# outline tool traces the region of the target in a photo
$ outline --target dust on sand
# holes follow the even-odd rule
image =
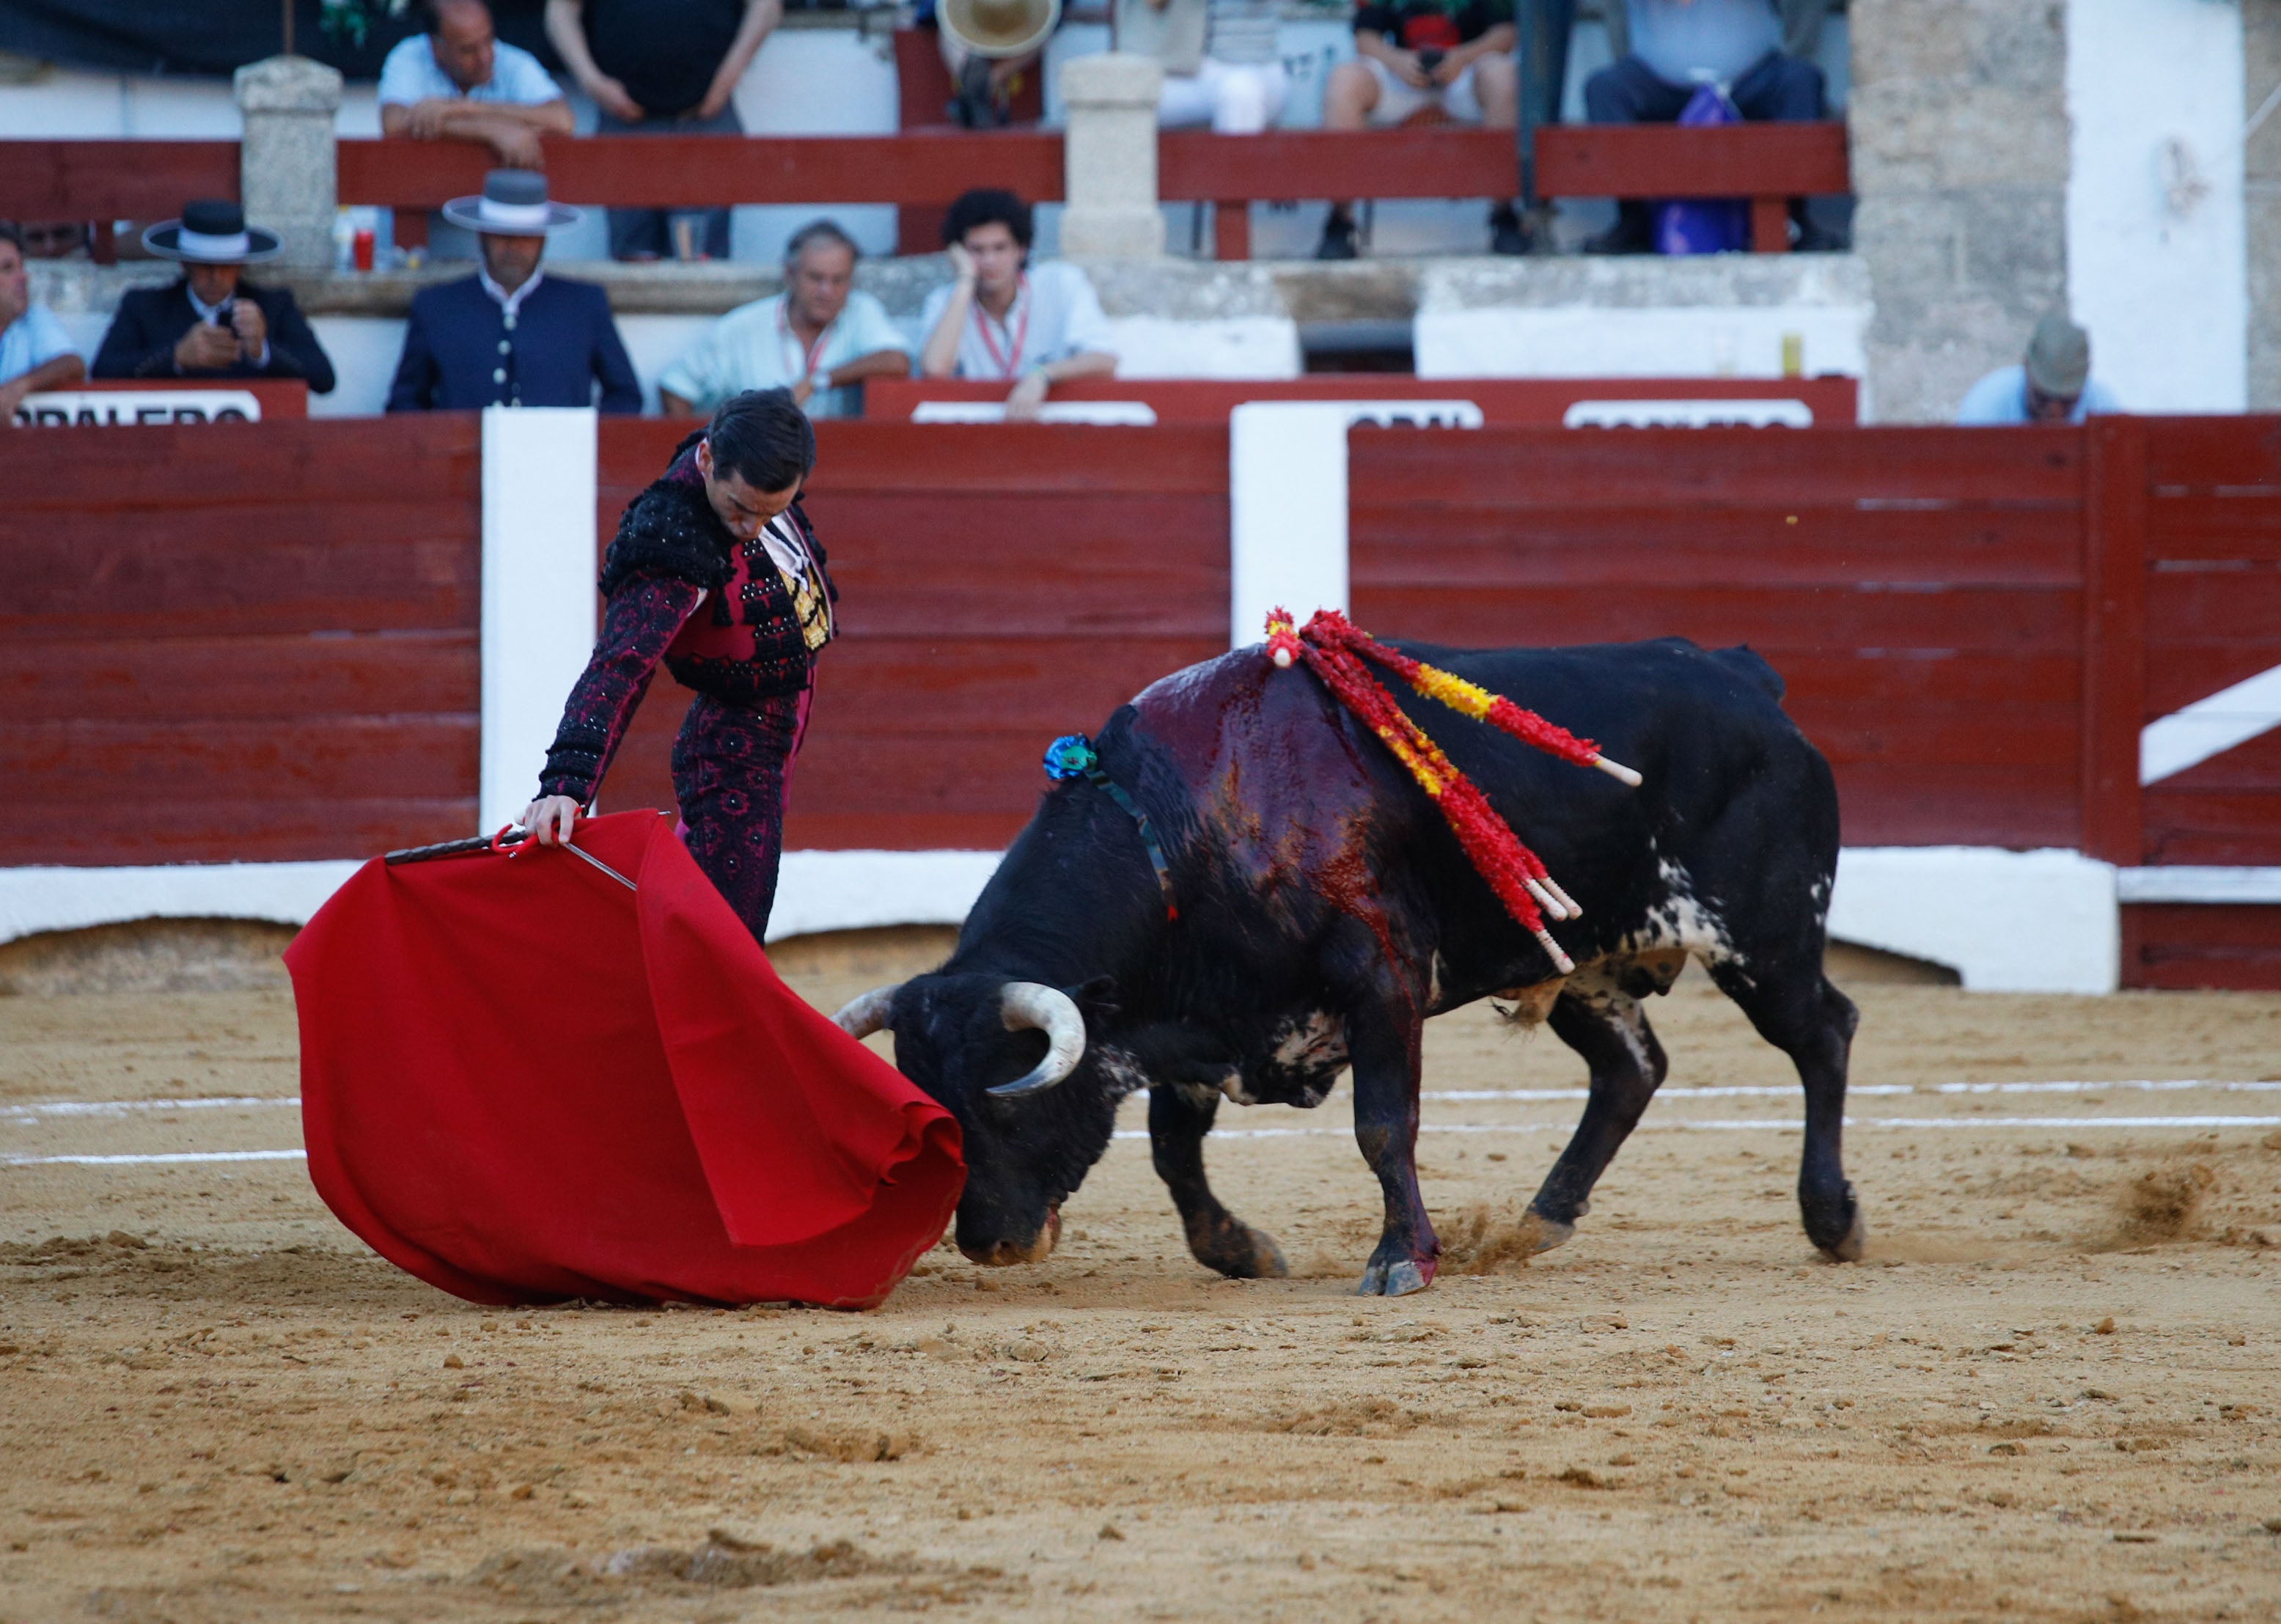
[[[1674,1074],[1567,1247],[1519,1265],[1512,1226],[1575,1117],[1576,1100],[1427,1099],[1422,1175],[1437,1217],[1483,1270],[1391,1302],[1347,1296],[1377,1231],[1377,1190],[1353,1148],[1343,1093],[1315,1114],[1226,1111],[1225,1127],[1325,1127],[1304,1137],[1214,1140],[1210,1164],[1228,1204],[1314,1264],[1287,1281],[1223,1283],[1190,1263],[1142,1142],[1122,1139],[1068,1207],[1062,1249],[1042,1266],[981,1272],[942,1249],[876,1313],[479,1310],[447,1299],[380,1263],[332,1222],[294,1162],[0,1168],[0,1620],[780,1620],[909,1611],[979,1619],[1553,1620],[2280,1618],[2281,1138],[2262,1125],[2110,1126],[2119,1117],[2281,1116],[2281,1092],[2211,1089],[1937,1093],[1943,1083],[2271,1079],[2281,1050],[2281,998],[2173,995],[2080,1001],[1865,984],[1848,1162],[1870,1220],[1868,1263],[1817,1262],[1797,1226],[1793,1079],[1696,977],[1654,1009]],[[260,985],[238,990],[0,998],[0,1156],[289,1148],[298,1141],[290,1001]],[[1479,1010],[1429,1029],[1428,1094],[1574,1087],[1581,1068],[1554,1040],[1519,1038]],[[932,947],[780,955],[801,991],[825,1008]],[[54,1101],[136,1102],[149,1109],[37,1113]]]

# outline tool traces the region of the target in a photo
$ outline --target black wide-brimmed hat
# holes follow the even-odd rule
[[[442,212],[449,222],[476,233],[514,236],[541,236],[552,228],[575,224],[581,217],[579,210],[548,200],[545,176],[537,172],[515,169],[495,169],[487,174],[483,195],[452,199],[444,205]]]
[[[213,264],[247,264],[270,259],[282,251],[282,237],[274,231],[247,225],[241,205],[225,200],[198,200],[185,205],[181,218],[159,223],[144,231],[143,244],[154,255],[183,262]]]

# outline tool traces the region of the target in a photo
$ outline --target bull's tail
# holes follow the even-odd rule
[[[1785,697],[1786,685],[1779,672],[1746,644],[1710,651],[1712,656],[1761,688],[1778,703]]]

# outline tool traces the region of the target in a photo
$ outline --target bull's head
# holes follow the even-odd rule
[[[870,992],[843,1008],[834,1019],[857,1038],[887,1028],[895,1033],[897,1065],[912,1081],[955,1114],[963,1130],[968,1177],[956,1217],[956,1242],[966,1257],[984,1264],[1042,1262],[1058,1241],[1060,1205],[1106,1148],[1112,1131],[1117,1097],[1086,1063],[1086,1018],[1070,993],[1040,983],[969,974],[934,974]]]

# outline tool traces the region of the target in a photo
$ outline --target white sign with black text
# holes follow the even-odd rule
[[[251,391],[223,389],[166,389],[145,391],[100,391],[70,390],[29,393],[15,411],[13,421],[17,426],[59,427],[258,421],[262,415],[259,400]]]

